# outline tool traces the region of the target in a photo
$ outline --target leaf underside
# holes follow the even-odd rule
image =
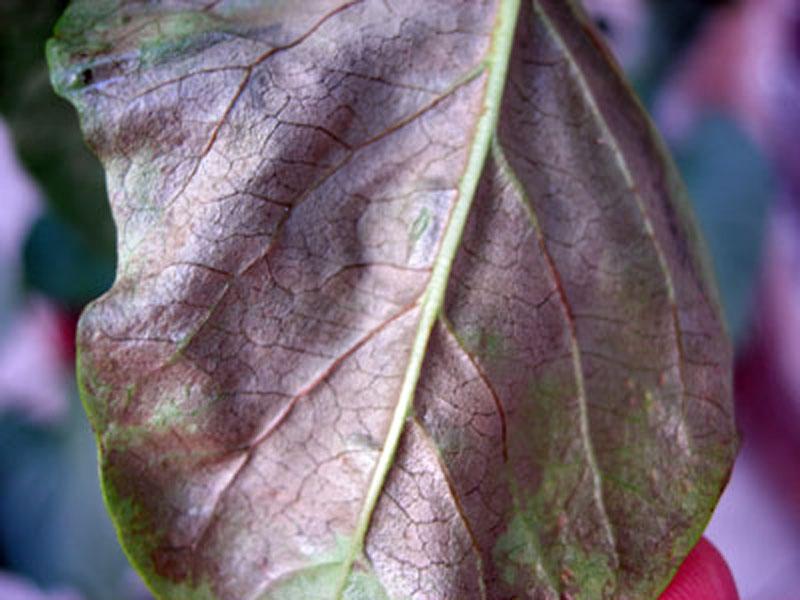
[[[55,88],[77,106],[86,138],[104,164],[118,235],[119,269],[114,287],[85,311],[78,331],[82,395],[99,443],[104,490],[123,545],[158,597],[168,599],[538,599],[655,598],[703,530],[729,470],[736,448],[730,393],[730,346],[679,182],[650,124],[576,6],[562,0],[418,0],[194,1],[74,0],[47,49]]]

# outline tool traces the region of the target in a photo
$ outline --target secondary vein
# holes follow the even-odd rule
[[[682,395],[685,399],[688,388],[683,366],[686,361],[675,282],[664,248],[658,238],[645,201],[638,187],[631,168],[618,140],[612,130],[604,113],[598,104],[583,69],[562,35],[537,0],[536,9],[552,38],[570,65],[590,111],[596,117],[596,122],[609,146],[620,173],[631,194],[641,218],[643,229],[651,242],[661,271],[670,308],[676,355],[678,376]],[[686,441],[691,444],[685,409],[685,401],[682,405],[681,420],[686,433]],[[572,3],[566,4],[575,15],[575,10]]]
[[[548,246],[536,211],[527,191],[509,163],[501,146],[498,142],[493,148],[495,160],[519,196],[523,208],[526,212],[534,230],[549,273],[556,289],[569,337],[570,352],[577,395],[579,419],[578,424],[587,464],[591,476],[596,505],[601,514],[610,546],[619,562],[616,539],[609,514],[605,505],[603,482],[603,476],[599,467],[590,433],[589,411],[584,372],[582,354],[578,338],[573,310],[564,286],[563,279]]]

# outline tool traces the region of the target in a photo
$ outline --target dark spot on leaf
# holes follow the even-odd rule
[[[610,38],[614,38],[614,29],[607,17],[603,15],[596,15],[594,19],[595,24],[599,31],[605,35]]]
[[[189,575],[185,552],[183,552],[179,549],[165,548],[152,551],[151,558],[155,573],[166,579],[177,582],[185,581]]]
[[[182,114],[179,108],[167,106],[157,110],[137,111],[130,111],[120,121],[116,135],[111,137],[115,151],[121,151],[131,155],[145,147],[156,148],[178,148],[186,139],[188,134],[182,122]],[[99,131],[98,139],[92,141],[102,145],[104,140],[109,138]]]

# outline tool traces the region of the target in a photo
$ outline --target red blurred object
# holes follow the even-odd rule
[[[686,559],[671,584],[660,598],[660,600],[740,600],[729,568],[720,554],[713,545],[704,538],[702,538]]]
[[[75,340],[79,313],[59,307],[56,315],[58,326],[57,336],[58,350],[64,364],[71,368],[75,361],[76,357],[76,351]]]

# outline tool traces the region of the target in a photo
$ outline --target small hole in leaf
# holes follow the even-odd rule
[[[83,85],[90,85],[93,80],[93,73],[91,69],[87,68],[82,71],[80,75],[80,80]]]

